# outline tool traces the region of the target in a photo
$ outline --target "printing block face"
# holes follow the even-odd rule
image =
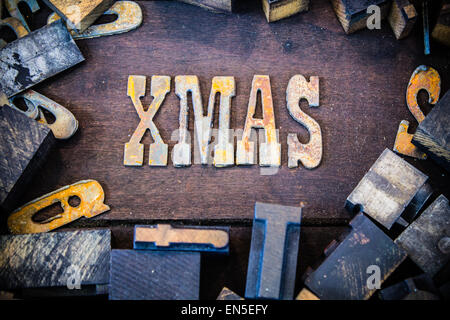
[[[331,253],[326,252],[327,257],[320,266],[307,277],[305,284],[316,296],[322,300],[367,300],[377,290],[373,281],[378,273],[380,284],[395,270],[406,257],[406,253],[400,248],[379,228],[368,218],[360,212],[350,223],[351,229],[350,233],[343,239]]]
[[[420,207],[424,203],[418,204],[414,198],[424,186],[428,177],[388,149],[386,148],[346,200],[346,207],[351,213],[358,209],[371,217],[388,229],[396,222],[413,199],[416,206]],[[427,195],[421,202],[425,202],[429,195]]]
[[[450,209],[448,199],[441,194],[411,225],[402,232],[395,242],[407,252],[409,257],[424,271],[430,276],[434,276],[450,259]]]
[[[111,255],[111,263],[109,297],[110,300],[199,300],[200,267],[200,253],[196,252],[142,251],[144,250],[112,250]]]

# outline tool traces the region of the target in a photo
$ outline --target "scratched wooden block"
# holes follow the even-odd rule
[[[247,274],[245,297],[253,299],[278,299],[289,300],[293,299],[295,282],[300,233],[301,211],[301,207],[291,207],[257,202],[255,205],[255,214],[253,223],[251,245]]]
[[[178,1],[198,6],[205,9],[212,11],[216,11],[235,12],[237,8],[237,6],[238,0],[178,0]]]
[[[450,0],[444,0],[439,16],[431,35],[433,39],[449,47],[450,47]]]
[[[395,242],[407,252],[409,257],[425,272],[433,276],[450,261],[450,209],[448,200],[445,196],[440,195],[414,222],[399,235]]]
[[[59,232],[21,235],[6,235],[0,237],[0,288],[5,289],[44,287],[58,287],[76,285],[106,284],[109,280],[109,264],[111,245],[111,230],[91,230],[87,231]]]
[[[389,13],[388,20],[396,38],[399,40],[404,38],[408,36],[412,30],[415,23],[417,19],[417,13],[413,4],[408,0],[393,0],[392,3],[391,9]]]
[[[61,17],[67,22],[70,28],[78,32],[82,32],[95,22],[96,19],[112,6],[115,0],[44,0],[45,3]]]
[[[381,284],[395,270],[406,257],[406,253],[400,248],[380,229],[368,218],[361,213],[354,217],[350,223],[351,231],[334,249],[329,249],[325,252],[326,258],[315,271],[308,275],[305,281],[305,285],[321,300],[367,300],[377,289],[371,285],[374,285],[370,278],[378,268]]]
[[[111,255],[111,262],[109,296],[109,300],[199,300],[200,265],[200,253],[190,252],[172,252],[152,251],[130,250],[112,250]]]
[[[380,9],[380,18],[383,19],[387,17],[391,3],[389,0],[331,0],[332,5],[337,17],[343,28],[346,33],[349,34],[354,32],[358,30],[366,28],[367,24],[367,18],[374,13],[367,13],[367,9],[372,5],[377,5]]]
[[[30,180],[39,169],[47,157],[55,142],[53,134],[49,128],[28,117],[24,114],[8,106],[0,107],[0,209],[8,212],[14,210],[18,203],[19,198]]]
[[[404,160],[386,148],[346,200],[346,207],[349,212],[362,211],[377,221],[389,230],[401,217],[406,208],[410,211],[410,205],[415,207],[413,217],[418,212],[430,195],[431,191],[426,183],[428,177]]]
[[[262,0],[262,4],[265,15],[268,22],[272,22],[277,21],[281,19],[286,18],[295,14],[308,10],[309,6],[309,0]]]
[[[0,52],[0,73],[2,76],[0,79],[0,91],[3,91],[9,98],[28,88],[65,70],[83,61],[84,58],[75,43],[66,27],[62,21],[56,21],[32,32],[6,45]]]
[[[134,249],[182,251],[195,251],[217,253],[229,253],[229,228],[219,227],[207,227],[191,226],[173,227],[167,224],[159,224],[157,225],[136,225],[134,235]]]
[[[425,120],[420,123],[412,139],[412,143],[427,153],[430,157],[447,170],[450,171],[450,91],[447,91],[445,95],[441,98],[426,117]]]

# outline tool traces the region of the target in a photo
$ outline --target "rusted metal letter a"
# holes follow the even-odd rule
[[[128,77],[128,95],[131,99],[140,118],[140,122],[132,136],[129,142],[125,144],[124,157],[124,165],[129,166],[140,166],[143,164],[144,146],[140,142],[147,129],[150,130],[154,143],[150,145],[149,158],[149,166],[167,166],[168,145],[164,143],[155,124],[153,122],[153,118],[164,100],[166,95],[170,90],[170,76],[152,76],[151,81],[151,94],[154,98],[147,111],[144,111],[140,98],[145,96],[146,76],[132,75]]]

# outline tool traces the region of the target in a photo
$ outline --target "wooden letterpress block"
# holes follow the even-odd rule
[[[235,12],[236,10],[238,0],[179,0],[179,1],[190,4],[198,6],[211,11],[216,11]]]
[[[440,195],[414,222],[399,235],[395,242],[407,252],[409,257],[425,272],[433,277],[450,259],[450,209],[448,200],[445,196]]]
[[[345,32],[348,34],[352,33],[358,30],[366,28],[367,24],[367,19],[371,14],[367,13],[367,8],[372,5],[376,5],[380,7],[381,20],[382,19],[386,18],[388,14],[390,6],[390,1],[386,0],[330,0],[337,17],[341,24]]]
[[[48,78],[53,76],[85,60],[61,19],[26,35],[6,45],[0,52],[0,73],[2,76],[0,79],[0,91],[3,91],[9,98]]]
[[[293,299],[296,271],[300,234],[301,208],[261,203],[255,203],[255,215],[253,223],[251,245],[247,274],[245,297],[260,299],[264,298],[269,299],[278,299],[289,300]]]
[[[13,210],[18,203],[18,199],[29,181],[45,160],[55,142],[53,134],[49,128],[28,117],[24,114],[8,106],[0,107],[0,209],[8,212]]]
[[[309,0],[262,0],[262,4],[265,15],[268,22],[273,22],[281,19],[286,18],[300,12],[309,10]]]
[[[377,289],[372,285],[374,284],[369,277],[378,275],[380,284],[395,270],[406,257],[406,253],[400,248],[380,229],[368,218],[364,214],[360,213],[350,222],[351,230],[342,241],[336,247],[325,252],[326,258],[319,267],[306,277],[305,284],[316,296],[322,300],[367,300]]]
[[[450,47],[450,0],[445,0],[442,8],[437,22],[431,34],[432,38],[441,43],[449,47]]]
[[[78,286],[109,283],[109,266],[111,234],[110,230],[91,230],[87,231],[59,232],[21,235],[8,235],[0,237],[0,288],[10,289],[21,288]]]
[[[397,40],[404,38],[409,35],[417,19],[417,13],[413,4],[408,0],[393,0],[391,9],[388,18],[389,22]]]
[[[150,251],[134,250],[111,250],[111,257],[109,300],[195,300],[199,299],[200,264],[200,253],[185,252]]]
[[[388,149],[386,148],[380,156],[361,180],[346,200],[345,206],[349,212],[357,212],[361,211],[368,215],[388,229],[396,222],[403,222],[403,217],[407,219],[406,214],[410,215],[414,217],[432,193],[432,191],[426,183],[428,177],[404,160]]]
[[[112,6],[115,1],[113,0],[44,0],[47,5],[53,10],[63,19],[67,22],[70,28],[78,32],[82,32],[95,22],[96,19]]]
[[[412,139],[412,143],[427,153],[430,157],[447,170],[450,171],[450,91],[447,91],[445,95],[441,98],[426,117],[425,120],[420,123]]]

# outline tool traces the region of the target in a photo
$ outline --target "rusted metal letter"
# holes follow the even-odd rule
[[[142,21],[142,11],[139,5],[133,1],[116,1],[112,7],[103,13],[103,15],[115,15],[118,17],[115,21],[108,23],[96,25],[92,25],[82,32],[79,33],[71,28],[68,24],[67,26],[74,40],[82,39],[86,39],[112,35],[124,33],[135,29],[141,25]],[[47,23],[49,24],[61,18],[56,13],[52,13],[48,18]]]
[[[214,112],[215,95],[219,92],[221,96],[220,101],[220,114],[219,125],[221,132],[219,135],[219,143],[214,150],[216,154],[214,160],[216,166],[225,166],[233,164],[233,160],[230,161],[229,132],[229,123],[231,100],[235,93],[235,83],[233,77],[213,77],[208,106],[207,115],[204,116],[202,100],[199,85],[198,76],[184,75],[175,77],[176,94],[180,98],[179,135],[179,142],[174,146],[173,153],[173,160],[174,166],[179,167],[187,166],[191,165],[191,145],[188,136],[188,117],[189,111],[187,102],[188,98],[188,92],[191,92],[194,112],[195,134],[198,147],[200,152],[201,164],[207,165],[210,152],[209,145],[211,138],[211,129],[213,125],[212,121]],[[233,146],[231,143],[231,159],[233,158]]]
[[[50,99],[32,90],[28,90],[25,92],[17,95],[10,99],[10,105],[17,109],[18,111],[23,112],[28,116],[49,127],[57,139],[68,139],[78,130],[78,122],[72,113],[61,105]],[[14,105],[14,100],[17,98],[23,98],[26,102],[29,110],[23,111],[21,110]],[[40,107],[52,113],[56,120],[52,123],[48,123],[42,111],[37,107]]]
[[[104,191],[100,184],[94,180],[83,180],[76,183],[64,187],[36,199],[26,204],[12,213],[9,217],[7,222],[10,232],[14,234],[40,233],[47,232],[67,224],[78,219],[83,216],[90,218],[105,212],[111,209],[104,202]],[[48,219],[42,222],[34,222],[32,219],[37,212],[58,202],[62,205],[64,212]],[[69,205],[69,198],[76,196],[81,200],[77,207]]]
[[[153,122],[153,118],[163,102],[167,93],[170,91],[170,76],[152,76],[151,81],[151,94],[154,98],[147,111],[144,111],[140,98],[145,96],[146,82],[146,76],[130,75],[128,79],[128,95],[131,99],[140,119],[140,123],[138,125],[129,142],[125,144],[124,155],[124,166],[140,166],[143,164],[144,147],[140,142],[147,129],[149,129],[155,142],[150,145],[149,158],[149,166],[167,166],[168,145],[164,143],[155,124]]]
[[[19,2],[22,2],[27,4],[27,5],[30,9],[32,13],[34,13],[40,9],[40,8],[36,0],[5,0],[5,6],[11,16],[17,18],[29,33],[31,31],[18,7]]]
[[[268,75],[255,75],[252,82],[252,87],[250,95],[246,120],[244,129],[242,139],[237,142],[237,146],[236,165],[252,165],[256,163],[254,142],[249,141],[252,128],[261,129],[263,128],[265,132],[265,142],[260,141],[259,152],[259,166],[270,166],[279,167],[281,163],[281,145],[279,144],[276,130],[271,90],[270,79]],[[253,118],[256,108],[258,90],[261,93],[263,114],[263,119],[257,119]]]
[[[306,144],[301,144],[298,140],[297,135],[290,133],[287,138],[288,148],[288,168],[294,168],[298,166],[298,161],[301,161],[304,166],[309,169],[315,168],[320,164],[322,157],[322,137],[320,125],[315,120],[300,109],[299,105],[300,99],[306,99],[311,107],[319,107],[319,77],[311,77],[309,82],[301,75],[295,75],[289,81],[287,89],[287,107],[290,115],[299,123],[306,127],[310,135],[310,141]]]
[[[234,77],[214,77],[212,83],[212,87],[210,95],[210,104],[214,104],[214,99],[217,92],[220,92],[219,119],[218,143],[214,147],[214,165],[217,167],[225,167],[234,165],[234,140],[232,135],[230,135],[231,131],[230,126],[231,98],[235,96],[235,82]]]
[[[434,68],[422,65],[415,69],[410,79],[406,93],[406,100],[408,108],[418,122],[420,124],[425,118],[425,117],[418,104],[417,97],[418,92],[423,89],[427,91],[429,96],[429,103],[435,105],[439,99],[441,84],[439,73]],[[420,159],[426,159],[426,154],[417,149],[411,142],[413,134],[408,134],[409,122],[405,120],[402,120],[399,126],[393,150],[398,153]]]
[[[17,18],[12,17],[8,17],[1,20],[0,21],[0,27],[6,26],[12,29],[15,33],[18,39],[28,34],[28,32],[22,24]],[[4,47],[7,43],[2,39],[0,39],[0,49]]]

